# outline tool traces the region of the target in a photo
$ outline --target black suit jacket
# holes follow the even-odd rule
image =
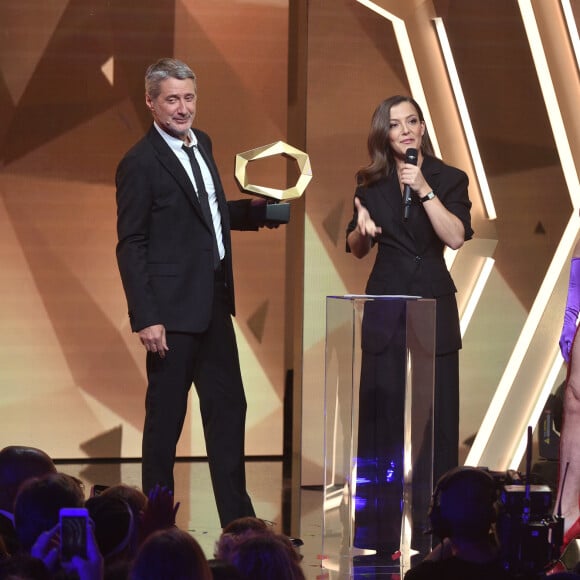
[[[377,256],[366,287],[366,293],[376,295],[413,295],[437,299],[437,354],[458,350],[461,346],[457,308],[454,295],[456,288],[444,261],[443,253],[445,245],[436,234],[422,204],[414,193],[408,221],[402,221],[403,203],[400,186],[396,173],[365,187],[358,187],[355,194],[369,211],[371,217],[383,232],[375,239],[378,246]],[[471,203],[468,196],[468,177],[463,171],[445,164],[440,160],[426,155],[421,167],[425,179],[447,209],[462,221],[465,231],[465,240],[469,240],[473,235],[470,218]],[[356,209],[353,218],[347,228],[347,234],[356,227]]]
[[[213,244],[213,228],[204,219],[194,187],[179,160],[153,125],[148,132],[122,159],[116,172],[117,222],[118,242],[116,252],[119,269],[128,304],[131,326],[134,332],[155,324],[163,324],[168,331],[202,333],[209,325],[214,289]],[[227,202],[213,155],[209,135],[194,129],[200,150],[206,161],[212,175],[221,216],[225,251],[224,266],[232,316],[235,310],[230,229],[259,229],[253,214],[250,199]]]

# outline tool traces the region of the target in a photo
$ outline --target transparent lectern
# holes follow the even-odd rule
[[[435,300],[408,296],[347,296],[327,296],[326,307],[324,496],[322,567],[338,572],[338,577],[352,577],[367,570],[389,573],[403,572],[422,559],[431,550],[431,536],[424,532],[429,528],[427,515],[433,486],[433,399],[435,342]]]

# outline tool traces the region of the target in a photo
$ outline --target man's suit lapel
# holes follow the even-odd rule
[[[177,182],[193,205],[202,220],[205,221],[197,195],[192,183],[179,160],[167,144],[159,134],[156,128],[152,126],[149,131],[147,136],[153,147],[161,164],[166,168],[168,172]]]
[[[218,172],[216,167],[213,161],[212,157],[198,136],[198,140],[197,145],[198,149],[202,156],[211,174],[216,190],[221,189],[221,185]]]
[[[222,199],[224,195],[219,176],[217,169],[211,157],[204,147],[202,143],[198,141],[198,149],[208,168],[211,174],[214,185],[220,206],[220,211],[223,211],[222,204]]]
[[[229,230],[229,212],[226,199],[217,168],[210,153],[203,142],[198,133],[196,133],[198,140],[198,148],[211,174],[214,185],[222,223],[222,230],[224,234]],[[226,243],[228,235],[224,235],[224,243]]]

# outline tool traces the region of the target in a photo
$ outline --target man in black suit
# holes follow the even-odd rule
[[[162,59],[149,67],[145,75],[146,103],[155,121],[146,135],[124,156],[117,169],[117,260],[128,304],[131,325],[147,351],[146,364],[148,383],[143,441],[143,489],[146,493],[157,484],[174,489],[173,469],[177,444],[184,422],[190,385],[194,383],[199,399],[212,484],[222,527],[238,517],[255,515],[245,482],[244,443],[246,404],[232,319],[235,311],[230,229],[255,230],[264,225],[264,204],[258,200],[227,201],[212,153],[212,144],[208,135],[191,127],[196,113],[197,91],[195,75],[185,63],[174,59]]]

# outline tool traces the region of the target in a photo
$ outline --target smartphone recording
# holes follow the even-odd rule
[[[84,508],[62,508],[59,515],[60,525],[60,557],[62,562],[70,562],[75,555],[83,559],[87,559],[87,537],[88,511]]]

